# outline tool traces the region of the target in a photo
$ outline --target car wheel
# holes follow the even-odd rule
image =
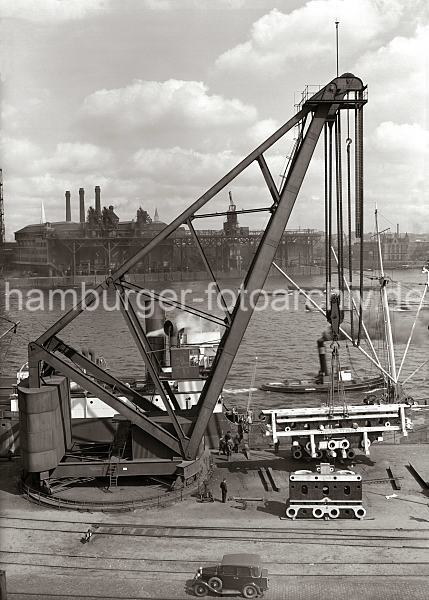
[[[219,591],[222,589],[222,582],[220,578],[216,577],[211,577],[208,581],[208,585],[216,591],[218,592]]]
[[[258,596],[258,592],[257,588],[253,585],[245,585],[242,590],[242,593],[245,599],[252,599],[257,597]]]
[[[201,583],[198,583],[194,585],[193,589],[195,596],[200,597],[206,596],[207,594],[207,586]]]

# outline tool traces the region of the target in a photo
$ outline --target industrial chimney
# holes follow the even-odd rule
[[[86,218],[85,217],[85,207],[84,192],[84,188],[79,188],[79,192],[80,212],[80,223],[85,223]]]
[[[95,186],[95,210],[98,215],[101,215],[101,205],[100,186]]]
[[[66,222],[71,222],[71,196],[70,191],[66,191],[65,193],[66,207],[66,212],[65,216]]]

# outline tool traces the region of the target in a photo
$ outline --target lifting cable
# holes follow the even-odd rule
[[[326,296],[325,301],[326,311],[328,308],[328,302],[329,298],[328,293],[329,275],[330,257],[331,253],[330,248],[330,241],[328,233],[329,226],[328,205],[329,201],[328,190],[328,124],[325,122],[324,129],[324,197],[325,209],[324,213],[325,221],[325,292]]]
[[[328,165],[327,170],[327,189],[328,203],[327,209],[328,216],[327,239],[327,247],[328,259],[326,267],[327,273],[326,300],[326,310],[330,305],[330,301],[332,282],[332,268],[331,257],[332,235],[332,199],[333,187],[332,183],[333,167],[333,132],[332,134],[333,122],[328,122],[328,152],[327,161]]]
[[[344,287],[344,263],[343,240],[343,213],[342,190],[342,166],[341,137],[341,111],[337,111],[335,122],[335,157],[336,161],[335,165],[336,169],[336,198],[337,204],[336,208],[337,218],[337,236],[338,258],[338,288],[340,292],[341,304],[343,303]]]
[[[330,381],[328,401],[329,412],[329,416],[333,416],[335,405],[336,396],[340,400],[344,414],[347,414],[346,397],[344,385],[342,378],[342,370],[339,353],[339,344],[335,339],[331,345],[332,351],[331,364]]]
[[[356,106],[355,109],[355,200],[356,226],[356,237],[360,238],[359,275],[359,319],[356,345],[359,346],[361,341],[363,313],[363,262],[364,238],[363,191],[363,106]],[[363,95],[362,92],[355,92],[356,100],[362,99]]]
[[[346,141],[347,163],[347,200],[348,238],[348,263],[349,297],[350,321],[350,333],[353,345],[355,344],[354,325],[354,314],[352,303],[353,294],[352,251],[352,222],[351,199],[351,148],[352,140],[350,136],[350,110],[347,108],[347,137]]]

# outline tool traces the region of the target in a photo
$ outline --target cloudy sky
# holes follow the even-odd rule
[[[0,0],[1,28],[1,166],[3,170],[7,234],[10,240],[15,230],[28,223],[39,222],[42,199],[49,221],[64,220],[64,190],[72,190],[72,220],[78,220],[78,187],[86,188],[87,205],[93,201],[94,185],[101,185],[103,204],[113,204],[122,220],[133,218],[140,205],[152,214],[157,206],[162,221],[169,222],[294,113],[294,101],[306,84],[325,85],[335,76],[335,19],[340,21],[340,72],[353,72],[368,85],[369,102],[365,110],[365,195],[370,212],[376,201],[387,225],[399,222],[403,231],[429,232],[428,171],[429,136],[427,111],[428,101],[429,7],[425,0],[135,0]],[[290,225],[320,228],[322,216],[323,167],[318,153],[311,166]],[[237,206],[263,206],[269,203],[260,172],[254,168],[230,187]],[[277,183],[292,142],[293,132],[270,156],[270,165]],[[212,204],[216,209],[227,205],[227,189]],[[258,228],[256,216],[241,222]]]

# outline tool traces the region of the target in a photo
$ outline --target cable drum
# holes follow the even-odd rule
[[[329,450],[335,450],[337,447],[337,442],[334,440],[330,440],[327,445]]]
[[[318,508],[313,508],[312,513],[313,517],[319,519],[323,517],[324,513],[323,509],[316,507]]]
[[[303,455],[302,450],[298,448],[293,450],[292,455],[294,459],[301,459]]]
[[[349,440],[343,439],[341,442],[341,448],[346,449],[350,448],[350,444]]]

